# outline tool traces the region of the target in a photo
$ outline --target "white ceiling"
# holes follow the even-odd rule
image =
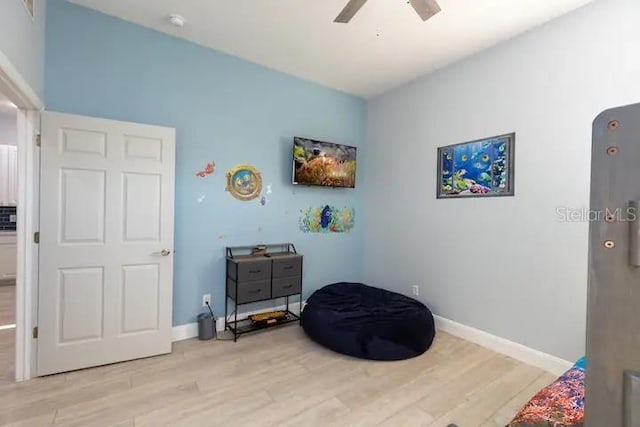
[[[406,0],[369,0],[349,24],[337,24],[332,22],[348,0],[69,0],[75,3],[250,60],[259,64],[360,96],[369,98],[528,30],[586,4],[593,0],[438,0],[444,12],[423,23]],[[188,21],[183,29],[176,29],[166,21],[170,13],[181,13]]]

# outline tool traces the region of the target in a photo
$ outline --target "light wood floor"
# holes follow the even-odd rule
[[[14,372],[15,345],[14,347],[15,329],[7,329],[5,330],[0,330],[0,385],[12,382],[15,377]],[[6,325],[15,324],[15,285],[8,285],[3,282],[0,286],[0,326]]]
[[[15,284],[7,282],[0,282],[0,325],[15,324]]]
[[[187,340],[175,343],[173,354],[42,378],[19,384],[0,384],[0,425],[23,426],[203,426],[337,426],[445,426],[455,422],[461,427],[488,426],[504,426],[521,406],[539,389],[555,379],[550,374],[444,333],[439,334],[431,350],[421,357],[402,362],[376,362],[354,359],[331,352],[309,341],[297,324],[242,338],[237,342]]]

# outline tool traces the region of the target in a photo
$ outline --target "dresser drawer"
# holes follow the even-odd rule
[[[271,298],[271,280],[247,282],[238,282],[237,287],[237,297],[236,294],[236,282],[228,278],[227,281],[228,296],[235,300],[237,304],[241,304],[268,299]]]
[[[273,277],[276,278],[284,277],[301,276],[302,274],[302,257],[285,257],[287,258],[280,259],[274,258],[273,263]]]
[[[272,262],[268,259],[257,259],[259,260],[244,261],[235,263],[232,261],[228,261],[228,273],[229,277],[240,282],[269,280],[271,277],[271,268]]]
[[[285,296],[300,293],[302,288],[302,279],[301,275],[296,277],[282,278],[273,280],[272,293],[272,298],[282,297]]]

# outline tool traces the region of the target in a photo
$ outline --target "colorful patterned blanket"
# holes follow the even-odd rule
[[[540,391],[524,406],[513,420],[507,427],[584,427],[585,366],[585,359],[582,358],[568,371],[553,383]]]

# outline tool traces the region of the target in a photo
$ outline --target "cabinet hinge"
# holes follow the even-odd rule
[[[37,339],[38,337],[38,326],[36,326],[33,328],[32,335],[33,339]]]
[[[34,235],[34,243],[39,244],[40,242],[40,232],[35,232]]]
[[[35,138],[36,142],[36,146],[41,147],[41,134],[37,134]]]

